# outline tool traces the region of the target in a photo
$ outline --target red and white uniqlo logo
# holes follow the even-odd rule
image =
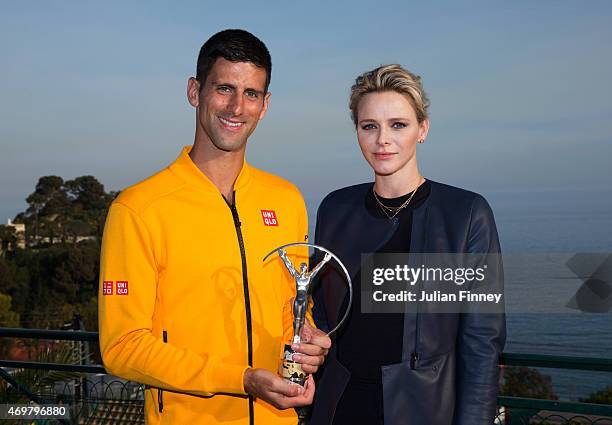
[[[266,226],[278,226],[278,223],[276,215],[274,210],[261,210],[263,221]]]
[[[116,291],[117,295],[128,295],[128,281],[117,281],[116,284]]]
[[[103,295],[113,295],[113,281],[103,281]]]

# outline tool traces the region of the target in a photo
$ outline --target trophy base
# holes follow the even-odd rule
[[[279,375],[283,378],[292,383],[297,384],[304,386],[308,376],[302,369],[300,363],[297,363],[292,360],[293,355],[295,352],[289,344],[285,344],[284,348],[284,352],[282,362],[279,369]]]

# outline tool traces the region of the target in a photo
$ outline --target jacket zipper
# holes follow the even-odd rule
[[[253,367],[252,329],[250,298],[248,283],[247,264],[243,237],[241,229],[241,224],[236,206],[236,197],[235,192],[233,194],[234,202],[230,204],[224,196],[223,198],[231,211],[234,223],[241,255],[242,269],[243,286],[245,306],[245,310],[247,333],[248,357],[248,366]],[[249,421],[250,425],[254,425],[254,400],[253,396],[249,395]]]
[[[410,367],[412,370],[416,369],[418,360],[419,360],[420,356],[418,348],[419,346],[419,332],[420,328],[419,326],[420,312],[420,308],[421,304],[418,302],[415,320],[415,330],[414,349],[410,356]],[[428,206],[425,211],[425,224],[424,226],[425,230],[423,233],[423,249],[427,250],[427,232],[429,213],[428,215],[429,209]]]
[[[158,409],[160,413],[162,413],[164,408],[163,403],[163,389],[158,389]],[[162,338],[164,343],[167,343],[167,331],[163,330],[162,334]]]
[[[419,342],[419,320],[420,316],[419,311],[419,307],[417,304],[417,310],[415,320],[415,338],[414,349],[410,356],[410,367],[412,370],[416,369],[416,363],[418,362],[419,358],[418,346]]]

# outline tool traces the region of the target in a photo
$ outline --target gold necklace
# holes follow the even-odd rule
[[[409,205],[411,201],[418,189],[422,183],[419,178],[419,182],[417,186],[412,192],[407,200],[398,207],[391,207],[383,204],[378,197],[374,188],[374,184],[372,187],[372,191],[375,199],[383,212],[389,219],[393,219],[398,215],[400,211]]]

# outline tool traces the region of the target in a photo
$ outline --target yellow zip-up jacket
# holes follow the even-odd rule
[[[307,240],[307,217],[304,201],[296,187],[284,180],[244,164],[235,184],[235,202],[232,208],[212,183],[195,165],[188,156],[189,148],[184,148],[177,160],[167,168],[122,192],[112,204],[107,218],[102,245],[99,302],[100,346],[105,367],[109,373],[150,386],[145,392],[146,421],[150,424],[295,424],[296,416],[294,409],[280,411],[263,401],[246,396],[243,386],[243,373],[250,366],[277,372],[284,344],[291,336],[291,298],[295,293],[295,284],[278,256],[274,255],[264,263],[262,258],[274,248],[287,243]],[[305,249],[288,251],[296,267],[308,261]]]

